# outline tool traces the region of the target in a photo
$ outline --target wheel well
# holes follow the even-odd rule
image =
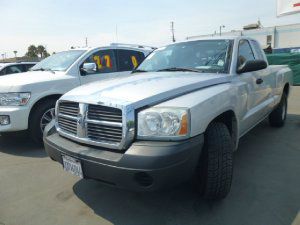
[[[238,135],[237,120],[235,114],[232,110],[230,110],[223,113],[214,119],[212,122],[220,122],[224,123],[227,127],[229,131],[235,146],[237,145],[238,137],[237,139]]]
[[[286,95],[287,97],[289,95],[290,87],[288,83],[286,84],[285,85],[283,91]]]
[[[57,100],[63,95],[57,94],[53,95],[50,95],[42,98],[35,103],[31,109],[28,122],[29,123],[31,119],[33,113],[39,106],[40,105],[49,100]]]

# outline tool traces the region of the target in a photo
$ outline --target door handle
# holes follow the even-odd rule
[[[260,78],[256,80],[256,84],[262,84],[264,82],[263,79]]]

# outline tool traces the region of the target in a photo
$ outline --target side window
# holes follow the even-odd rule
[[[17,66],[10,66],[6,68],[6,74],[7,74],[22,73],[23,71],[22,70],[22,66],[20,65]]]
[[[247,40],[241,40],[239,44],[238,62],[238,66],[244,65],[243,64],[247,61],[256,59],[255,58],[253,52],[249,43]]]
[[[92,74],[109,73],[116,72],[117,70],[116,61],[113,50],[101,50],[95,53],[94,53],[87,58],[84,62],[85,63],[95,63],[97,67],[97,71],[94,73]],[[91,73],[90,73],[86,75],[91,75]]]
[[[0,70],[0,75],[4,75],[6,71],[6,69],[4,68]]]
[[[131,71],[137,67],[145,58],[145,56],[142,52],[130,50],[125,50],[119,49],[117,50],[118,62],[118,70],[121,71]]]
[[[255,55],[256,53],[256,58],[260,60],[265,60],[264,55],[264,53],[263,53],[261,48],[258,42],[256,41],[251,41],[252,45],[254,49]]]

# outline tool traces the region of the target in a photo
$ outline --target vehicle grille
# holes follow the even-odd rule
[[[61,117],[58,117],[58,124],[61,130],[62,129],[64,131],[72,134],[75,135],[77,134],[77,124],[76,120],[69,119]]]
[[[122,110],[120,109],[111,107],[96,105],[72,102],[62,101],[59,102],[58,111],[57,123],[59,131],[62,135],[65,134],[71,135],[72,139],[88,144],[93,144],[97,143],[97,145],[101,146],[101,143],[111,143],[115,145],[121,143],[123,138],[122,115]],[[79,120],[82,119],[83,121]]]
[[[88,108],[88,119],[95,120],[103,121],[114,122],[122,123],[122,112],[120,109],[102,106],[96,105],[89,105]]]
[[[106,141],[117,142],[121,142],[122,138],[122,127],[115,127],[100,125],[96,124],[88,123],[87,128],[87,134],[90,139],[94,141]]]
[[[62,129],[64,131],[73,135],[76,135],[77,133],[77,118],[79,111],[79,103],[71,102],[60,102],[59,104],[59,108],[58,112],[59,112],[58,120],[58,124],[61,130]]]
[[[59,105],[59,113],[65,115],[77,117],[77,116],[79,112],[79,103],[71,102],[60,102]]]

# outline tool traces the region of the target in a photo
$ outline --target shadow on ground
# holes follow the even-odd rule
[[[46,153],[41,145],[36,144],[30,139],[26,133],[11,133],[13,134],[0,135],[0,152],[2,152],[8,154],[26,157],[40,158],[48,156],[46,154]]]
[[[228,197],[221,202],[207,202],[201,199],[195,188],[186,184],[171,190],[157,193],[135,193],[108,187],[98,182],[89,180],[81,180],[73,186],[74,193],[98,215],[116,225],[161,225],[202,224],[237,225],[270,224],[274,225],[285,224],[291,224],[300,208],[300,181],[299,177],[300,171],[300,135],[300,115],[289,115],[286,126],[280,129],[270,128],[266,120],[240,140],[239,150],[235,154],[235,165],[232,189]]]

